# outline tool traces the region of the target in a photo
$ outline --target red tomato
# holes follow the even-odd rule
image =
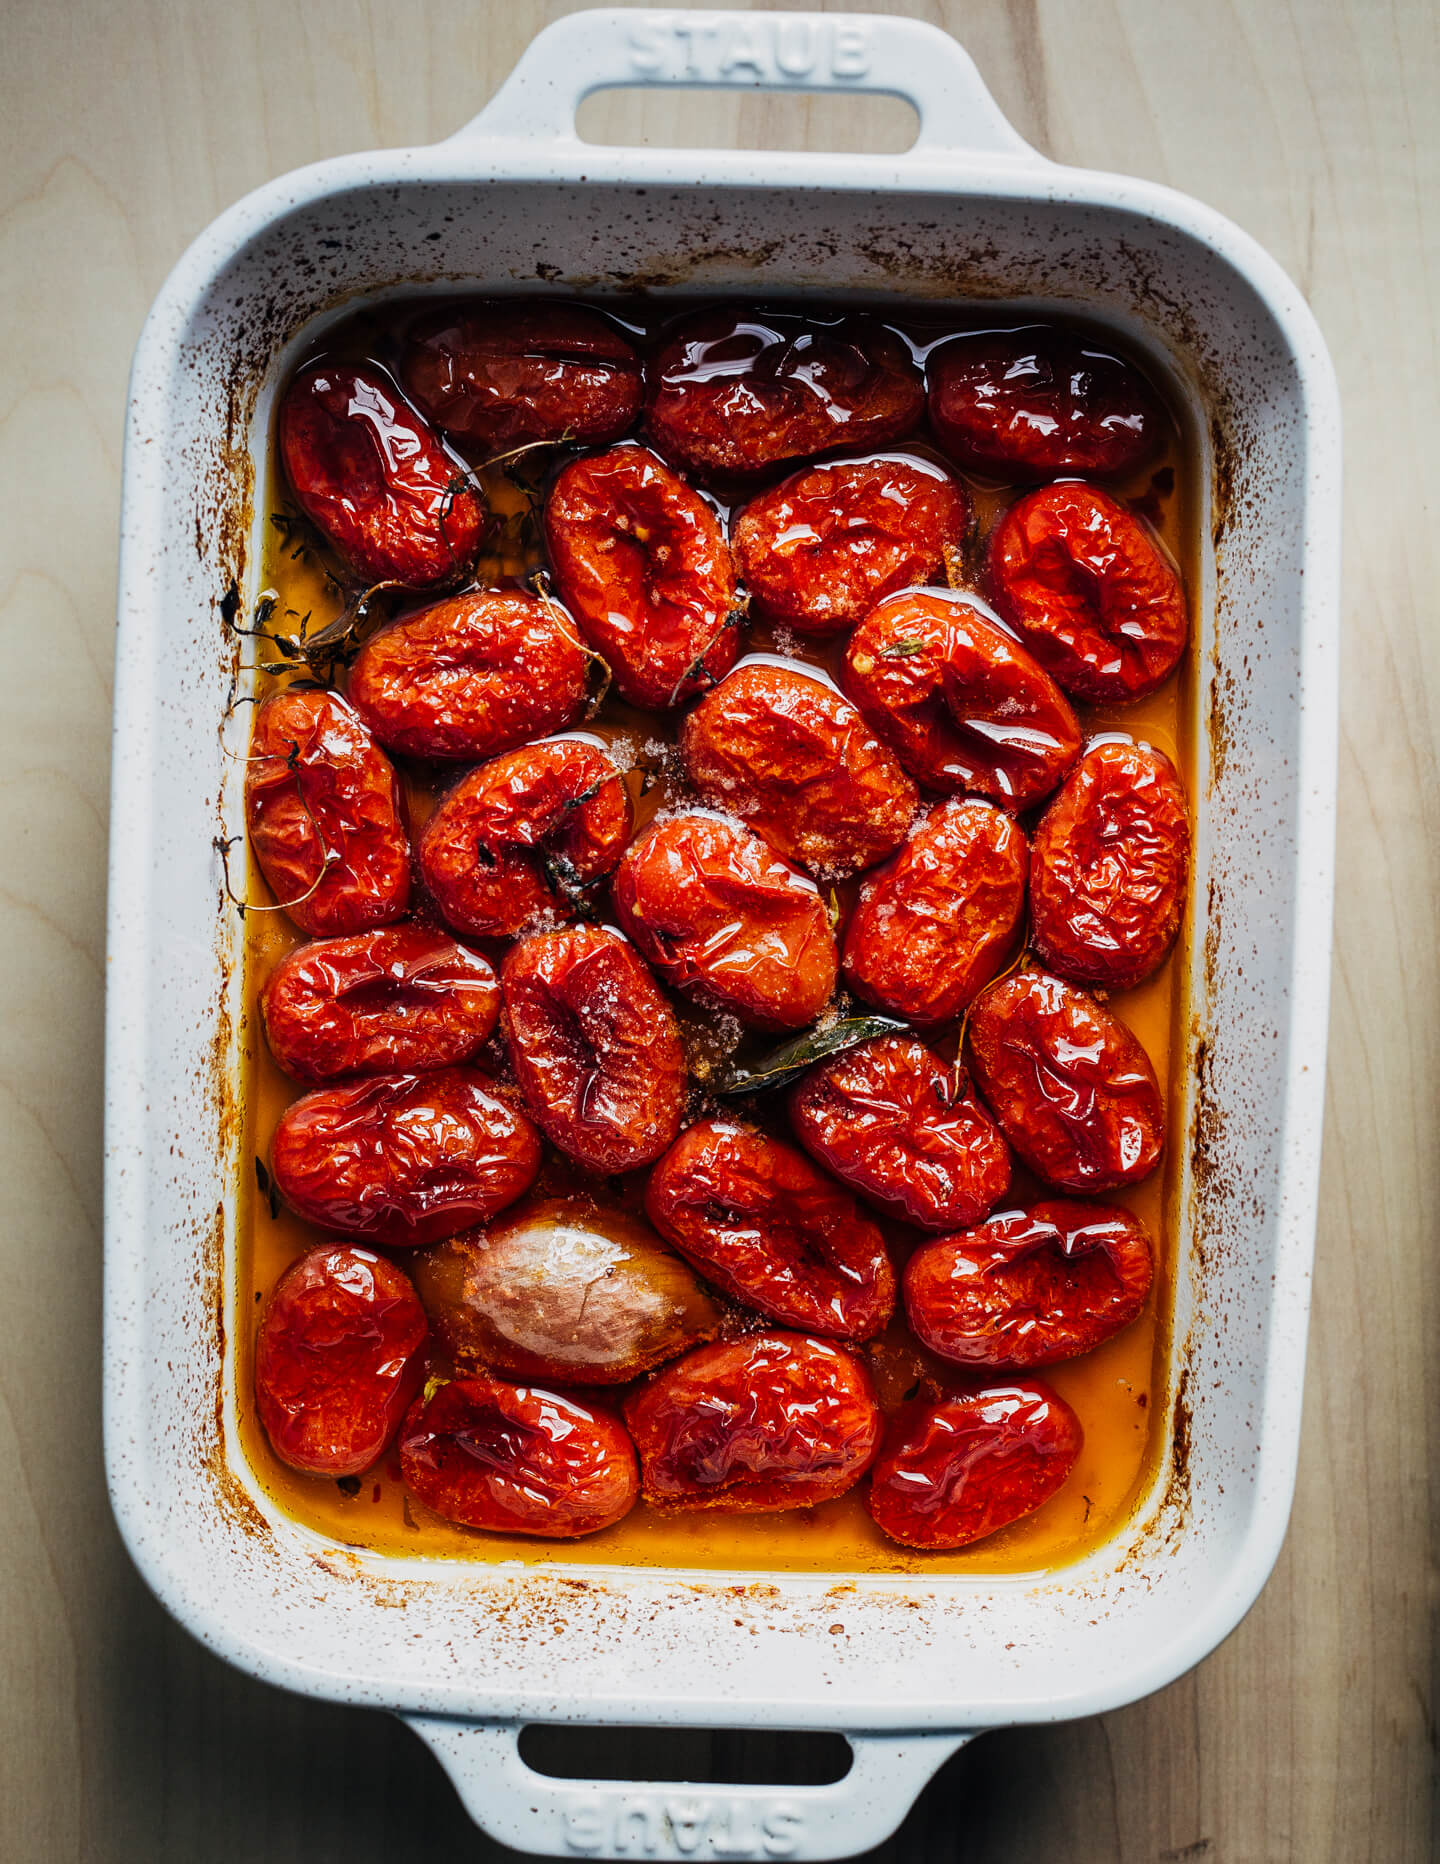
[[[633,814],[628,791],[607,754],[594,744],[578,739],[558,739],[518,749],[471,772],[444,798],[421,832],[417,851],[424,880],[443,919],[459,933],[480,937],[512,937],[571,919],[582,911],[597,882],[613,869],[632,832]]]
[[[629,1512],[638,1495],[635,1451],[621,1423],[606,1411],[557,1393],[477,1375],[440,1386],[428,1403],[415,1405],[406,1419],[399,1447],[404,1484],[424,1505],[451,1522],[491,1532],[571,1539],[612,1526]]]
[[[655,1168],[646,1189],[646,1212],[660,1233],[721,1290],[775,1320],[821,1334],[860,1340],[882,1330],[893,1312],[896,1281],[881,1233],[854,1201],[796,1149],[731,1121],[710,1119],[687,1129]]]
[[[1140,1181],[1155,1168],[1164,1146],[1164,1100],[1148,1057],[1129,1029],[1084,992],[1043,972],[1026,972],[1002,981],[975,1002],[967,1028],[967,1053],[978,1088],[1014,1150],[1042,1180],[1062,1190],[1098,1194]]]
[[[1148,745],[1108,740],[1091,744],[1040,822],[1032,846],[1030,877],[1032,946],[1049,968],[1075,981],[1126,990],[1150,974],[1161,964],[1178,931],[1186,884],[1190,839],[1186,801],[1180,781],[1168,759]]]
[[[1041,664],[1071,696],[1093,703],[1122,703],[1152,693],[1171,675],[1184,653],[1190,630],[1181,578],[1140,519],[1107,494],[1087,485],[1064,483],[1035,490],[1013,506],[993,532],[988,568],[995,607],[1018,631]]]
[[[309,1250],[284,1272],[265,1305],[256,1348],[256,1397],[258,1416],[277,1455],[292,1468],[337,1478],[359,1474],[373,1465],[388,1446],[422,1380],[427,1326],[424,1313],[407,1277],[387,1260],[364,1249],[329,1243]]]
[[[625,1401],[625,1416],[640,1455],[644,1500],[659,1508],[778,1511],[814,1505],[853,1488],[871,1462],[880,1438],[881,1420],[869,1372],[858,1358],[832,1343],[786,1333],[768,1333],[702,1347],[660,1372]]]
[[[1002,1136],[961,1079],[918,1040],[900,1035],[877,1038],[835,1056],[808,1071],[789,1093],[791,1125],[808,1152],[824,1167],[894,1217],[930,1230],[973,1225],[1005,1196],[1010,1184],[1010,1155]]]
[[[627,850],[615,875],[614,899],[622,927],[668,985],[728,1010],[753,1027],[798,1029],[813,1021],[834,995],[838,958],[827,911],[813,882],[779,859],[759,837],[720,818],[693,814],[661,820]]]
[[[846,930],[842,960],[847,982],[868,1002],[914,1023],[934,1025],[954,1020],[1004,964],[1016,946],[1024,910],[1027,853],[1024,835],[1007,814],[978,799],[958,799],[934,807],[895,857],[864,884]]]
[[[256,710],[246,781],[245,805],[251,848],[271,891],[297,927],[313,935],[353,933],[401,918],[410,900],[410,854],[396,773],[352,708],[337,693],[291,686],[271,694]]]
[[[1074,1412],[1046,1385],[1034,1381],[984,1390],[908,1410],[893,1425],[874,1469],[867,1505],[881,1531],[902,1545],[931,1550],[956,1549],[987,1536],[1037,1510],[1063,1486],[1083,1445],[1083,1433]]]
[[[1081,750],[1081,730],[1063,692],[1025,650],[963,598],[911,591],[879,602],[856,630],[847,646],[841,679],[845,689],[870,726],[918,781],[937,791],[974,791],[1012,810],[1025,810],[1056,787]]]
[[[314,1091],[285,1109],[272,1141],[271,1168],[277,1190],[301,1217],[323,1228],[361,1236],[390,1248],[426,1244],[484,1221],[527,1191],[537,1175],[541,1154],[538,1134],[489,1078],[475,1070],[454,1068],[423,1074],[392,1074]]]
[[[589,1170],[611,1175],[651,1163],[671,1144],[679,1130],[686,1097],[685,1061],[675,1017],[633,947],[610,930],[583,925],[526,939],[512,948],[503,962],[504,1024],[516,1077],[530,1113],[551,1143]]]
[[[260,1005],[269,1047],[282,1070],[301,1081],[321,1082],[341,1076],[435,1069],[464,1061],[488,1039],[497,1022],[500,993],[494,970],[483,957],[424,927],[407,925],[298,947],[279,963],[264,988]]]
[[[374,366],[319,363],[306,367],[292,380],[280,404],[279,427],[281,460],[298,504],[351,568],[369,585],[387,580],[422,588],[464,574],[475,560],[488,521],[484,505],[470,485],[465,470],[423,416],[404,402],[385,373]]]

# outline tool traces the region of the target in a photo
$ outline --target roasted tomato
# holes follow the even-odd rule
[[[900,1035],[876,1038],[810,1068],[789,1094],[791,1124],[805,1149],[824,1167],[894,1217],[930,1230],[972,1226],[1004,1197],[1010,1184],[1010,1155],[1003,1138],[963,1081],[918,1040]]]
[[[564,737],[516,750],[468,774],[442,801],[421,832],[417,850],[424,881],[446,923],[465,935],[508,938],[569,920],[581,911],[597,882],[613,869],[632,832],[633,814],[628,791],[607,754],[593,742]]]
[[[385,374],[374,366],[318,363],[303,369],[292,381],[281,402],[279,428],[280,455],[296,501],[348,565],[367,584],[390,581],[424,588],[466,572],[476,557],[486,526],[485,507],[470,485],[464,468],[421,414],[406,404]]]
[[[1072,697],[1099,704],[1122,703],[1152,693],[1170,676],[1186,650],[1189,622],[1184,590],[1176,570],[1138,517],[1105,493],[1080,483],[1061,483],[1032,492],[1011,508],[996,528],[990,544],[989,571],[994,607],[1017,629],[1043,666]]]
[[[404,1484],[423,1504],[452,1523],[493,1532],[569,1539],[608,1528],[629,1512],[638,1495],[635,1451],[621,1423],[611,1413],[557,1393],[476,1375],[442,1385],[428,1402],[415,1405],[406,1419],[399,1447]]]
[[[574,621],[555,600],[515,590],[491,589],[455,597],[388,624],[363,645],[351,669],[347,693],[380,742],[406,755],[451,761],[473,761],[491,757],[575,722],[586,706],[589,657]]]
[[[1164,1101],[1150,1060],[1130,1030],[1083,991],[1042,972],[1026,972],[1000,982],[975,1002],[967,1027],[967,1052],[978,1088],[1014,1150],[1042,1180],[1062,1190],[1098,1194],[1140,1181],[1156,1168],[1164,1143]]]
[[[707,802],[738,814],[782,855],[827,878],[850,874],[881,860],[902,842],[918,806],[918,792],[888,749],[872,735],[853,706],[820,676],[758,660],[740,667],[694,708],[681,727],[680,749],[691,780]]]
[[[1027,855],[1024,835],[1009,816],[989,803],[967,797],[935,806],[893,860],[865,882],[846,930],[842,962],[847,981],[867,1002],[923,1026],[954,1020],[1003,965],[1016,946],[1024,910]]]
[[[423,1378],[427,1320],[409,1280],[398,1268],[364,1248],[329,1244],[311,1249],[287,1269],[269,1296],[261,1321],[256,1352],[256,1409],[276,1454],[291,1467],[314,1474],[341,1477],[358,1474],[373,1465],[388,1446]]]
[[[944,1359],[966,1366],[1030,1368],[1047,1365],[1086,1353],[1129,1325],[1142,1310],[1153,1278],[1153,1247],[1143,1224],[1123,1207],[1055,1200],[997,1214],[978,1228],[928,1242],[911,1257],[904,1275],[905,1306],[912,1330],[925,1346]]]
[[[870,1338],[886,1325],[894,1308],[895,1276],[879,1229],[843,1191],[794,1148],[729,1120],[710,1120],[688,1128],[655,1168],[646,1189],[646,1212],[659,1231],[718,1288],[775,1320],[821,1334],[854,1339]]]
[[[353,933],[398,919],[408,907],[411,881],[409,845],[401,814],[400,789],[394,769],[352,708],[334,692],[291,687],[273,693],[257,708],[246,778],[245,807],[251,848],[270,888],[297,927],[313,935]]]
[[[619,694],[635,706],[663,711],[711,685],[736,662],[741,616],[733,559],[716,514],[703,498],[645,448],[629,445],[570,463],[555,480],[545,507],[544,529],[557,588],[612,671]]]
[[[425,1244],[487,1220],[530,1188],[539,1170],[541,1148],[535,1129],[490,1079],[474,1070],[455,1068],[424,1074],[391,1074],[313,1091],[288,1107],[276,1127],[270,1166],[279,1192],[299,1215],[323,1228],[360,1236],[391,1248]]]
[[[983,1538],[1035,1511],[1065,1484],[1083,1443],[1083,1433],[1074,1412],[1048,1386],[1035,1381],[993,1388],[904,1411],[892,1426],[874,1469],[867,1502],[873,1518],[886,1535],[903,1545],[930,1550],[955,1549]]]
[[[443,935],[418,926],[409,925],[301,946],[281,961],[267,982],[259,1004],[269,1046],[280,1068],[296,1079],[317,1083],[343,1076],[436,1069],[467,1060],[489,1037],[497,1022],[500,994],[494,971],[484,958]]]
[[[1161,964],[1178,930],[1186,885],[1190,837],[1185,795],[1170,760],[1145,744],[1104,739],[1090,746],[1048,809],[1033,838],[1030,875],[1031,942],[1048,967],[1072,980],[1124,990],[1141,981]]]
[[[531,1115],[551,1142],[587,1169],[605,1174],[620,1173],[652,1162],[673,1142],[679,1129],[686,1096],[685,1060],[675,1017],[634,948],[610,930],[585,925],[528,938],[510,949],[501,968],[505,1028],[516,1077]]]
[[[625,1415],[641,1459],[644,1499],[659,1508],[782,1511],[823,1502],[852,1488],[872,1461],[881,1433],[881,1419],[868,1370],[858,1358],[832,1343],[787,1333],[770,1333],[704,1346],[659,1373],[626,1400]]]
[[[530,1201],[497,1222],[434,1246],[414,1259],[415,1283],[442,1344],[461,1370],[492,1368],[513,1376],[587,1385],[625,1383],[719,1332],[722,1314],[688,1266],[642,1222],[587,1195]]]
[[[950,553],[961,547],[972,516],[968,496],[958,483],[926,460],[886,456],[868,460],[815,466],[794,475],[750,502],[733,527],[732,540],[740,573],[757,608],[774,621],[811,635],[836,634],[856,626],[878,600],[896,590],[944,577]]]
[[[660,452],[676,465],[704,479],[740,477],[837,449],[881,446],[913,431],[923,414],[923,382],[902,339],[882,326],[859,317],[818,324],[790,314],[718,309],[699,313],[674,326],[652,361],[646,413],[647,431]]]
[[[1026,650],[963,598],[914,591],[893,596],[878,604],[856,630],[847,646],[841,680],[868,725],[892,748],[907,771],[932,790],[976,792],[1012,810],[1025,810],[1056,787],[1081,750],[1081,731],[1065,695]]]
[[[721,1006],[752,1026],[775,1029],[801,1028],[814,1020],[833,996],[838,959],[827,910],[813,882],[779,859],[761,838],[721,818],[694,814],[662,819],[626,851],[615,877],[614,900],[623,928],[668,985]]]
[[[567,440],[582,445],[606,444],[621,437],[638,418],[642,395],[641,362],[635,350],[615,326],[598,313],[575,305],[531,300],[456,305],[427,316],[412,325],[400,372],[410,398],[444,431],[487,449],[511,448],[537,441]]]
[[[943,449],[963,469],[1004,479],[1046,479],[1075,474],[1115,475],[1131,471],[1160,448],[1167,422],[1160,403],[1144,377],[1131,365],[1082,337],[1054,329],[1031,328],[961,336],[934,349],[926,360],[930,422]]]

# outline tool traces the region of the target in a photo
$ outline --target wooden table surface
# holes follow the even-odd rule
[[[1434,960],[1440,904],[1440,670],[1436,315],[1440,266],[1440,17],[1431,0],[903,0],[962,39],[1020,132],[1057,159],[1151,177],[1200,196],[1250,230],[1302,284],[1333,347],[1345,400],[1348,464],[1336,962],[1316,1299],[1298,1493],[1287,1547],[1264,1597],[1223,1649],[1161,1695],[1096,1721],[985,1737],[948,1766],[882,1856],[909,1860],[1385,1864],[1432,1856],[1435,1717],[1428,1453],[1435,1430],[1440,973]],[[557,5],[474,0],[5,0],[0,108],[0,618],[6,655],[0,691],[0,885],[5,1297],[0,1324],[0,1856],[30,1864],[291,1864],[494,1856],[431,1759],[398,1722],[288,1697],[226,1669],[169,1622],[130,1569],[105,1502],[99,1443],[103,922],[115,541],[126,368],[148,302],[189,238],[245,190],[291,167],[346,150],[435,140],[474,113]],[[671,99],[639,109],[623,99],[597,106],[595,121],[619,138],[665,140],[681,125],[756,146],[865,144],[891,122],[790,99]]]

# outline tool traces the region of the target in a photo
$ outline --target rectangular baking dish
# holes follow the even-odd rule
[[[1283,1538],[1295,1471],[1322,1111],[1333,848],[1340,450],[1336,387],[1322,340],[1297,290],[1245,234],[1195,202],[1153,185],[1051,165],[1015,136],[955,41],[931,26],[892,17],[598,11],[567,16],[540,34],[483,115],[442,145],[332,160],[271,183],[223,215],[185,254],[154,305],[134,361],[125,458],[110,878],[105,1299],[105,1434],[111,1498],[130,1551],[157,1596],[200,1640],[255,1676],[305,1693],[398,1711],[430,1742],[483,1827],[520,1849],[597,1855],[836,1858],[880,1842],[945,1755],[982,1729],[1107,1711],[1170,1682],[1218,1644],[1258,1596]],[[1208,480],[1187,1096],[1171,1140],[1185,1148],[1182,1233],[1162,1470],[1132,1520],[1094,1556],[1050,1574],[1015,1577],[749,1574],[398,1560],[329,1543],[281,1514],[249,1471],[236,1438],[229,1348],[251,1317],[235,1313],[241,926],[222,898],[216,840],[240,827],[240,730],[221,726],[239,660],[220,613],[228,589],[253,602],[263,504],[255,495],[273,391],[300,339],[372,295],[457,286],[488,291],[822,298],[893,306],[975,299],[1099,320],[1143,354],[1192,414]],[[920,139],[901,157],[614,149],[579,142],[574,109],[596,87],[645,82],[897,93],[919,110]],[[671,1787],[542,1779],[520,1761],[515,1736],[527,1720],[840,1730],[855,1749],[851,1773],[826,1787]]]

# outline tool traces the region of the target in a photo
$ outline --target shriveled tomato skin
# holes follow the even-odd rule
[[[687,716],[680,734],[680,750],[691,781],[707,803],[739,815],[781,855],[825,878],[861,871],[893,851],[903,840],[918,807],[918,792],[889,750],[871,733],[854,707],[822,679],[787,667],[756,661],[737,668]]]
[[[302,946],[281,960],[266,984],[259,1003],[269,1047],[280,1067],[294,1078],[309,1082],[395,1071],[415,1072],[463,1063],[491,1036],[498,1017],[500,993],[494,970],[484,957],[425,927],[407,925]]]
[[[908,1409],[893,1423],[874,1468],[866,1505],[884,1534],[903,1545],[928,1550],[953,1550],[977,1541],[1034,1512],[1063,1487],[1083,1446],[1083,1431],[1073,1411],[1047,1385],[1027,1380]]]
[[[663,1510],[779,1511],[814,1505],[852,1489],[871,1463],[883,1428],[870,1374],[862,1361],[833,1342],[777,1331],[704,1346],[657,1373],[625,1402],[625,1416],[640,1456],[644,1499]]]
[[[1163,961],[1178,931],[1186,889],[1191,837],[1185,795],[1177,773],[1165,755],[1145,744],[1103,739],[1089,747],[1044,815],[1032,842],[1030,885],[1032,946],[1049,968],[1074,981],[1124,990],[1148,977]]]
[[[464,466],[450,454],[426,418],[405,402],[383,371],[371,365],[316,363],[299,371],[280,402],[279,439],[282,462],[297,503],[366,584],[394,581],[423,588],[462,575],[474,561],[487,525],[485,507],[467,481]]]
[[[358,1474],[371,1467],[388,1447],[423,1378],[428,1322],[406,1274],[371,1250],[325,1243],[292,1262],[273,1289],[264,1308],[256,1348],[256,1400],[258,1416],[278,1457],[291,1467],[313,1474],[340,1477]]]
[[[974,1003],[967,1027],[966,1051],[978,1089],[1013,1149],[1042,1181],[1062,1190],[1096,1195],[1141,1181],[1158,1165],[1165,1141],[1165,1106],[1152,1064],[1130,1030],[1086,993],[1054,976],[1038,971],[1019,974],[997,984]]]
[[[1090,485],[1065,482],[1031,492],[1010,509],[992,533],[988,575],[995,608],[1020,634],[1035,657],[1070,696],[1092,703],[1124,703],[1156,691],[1177,667],[1188,643],[1189,619],[1184,590],[1177,573],[1139,519],[1116,500]]]
[[[423,1504],[452,1523],[491,1532],[566,1539],[601,1531],[625,1517],[639,1496],[635,1451],[621,1422],[604,1409],[552,1391],[477,1375],[452,1381],[440,1387],[429,1401],[412,1406],[399,1441],[404,1484]]]
[[[880,601],[858,626],[847,645],[841,677],[844,689],[873,731],[890,746],[908,772],[931,790],[973,792],[1015,811],[1027,809],[1056,787],[1081,750],[1082,734],[1074,713],[1060,688],[1027,651],[965,599],[910,590]]]
[[[642,371],[638,353],[615,326],[597,312],[579,306],[536,300],[464,303],[424,317],[411,327],[400,371],[410,399],[443,431],[488,449],[506,449],[533,442],[565,439],[580,445],[607,444],[627,432],[638,418],[642,396]]]
[[[484,1221],[527,1191],[537,1175],[542,1150],[534,1127],[494,1082],[474,1069],[451,1068],[430,1073],[380,1075],[349,1084],[318,1089],[292,1104],[280,1118],[271,1146],[271,1169],[277,1189],[299,1215],[320,1227],[362,1237],[388,1247],[410,1247],[432,1242]]]
[[[845,933],[841,964],[848,983],[869,1003],[925,1027],[956,1019],[985,984],[998,973],[1017,944],[1024,910],[1027,857],[1025,837],[1011,817],[989,803],[966,797],[935,806],[894,858],[864,883]]]
[[[923,384],[905,345],[894,333],[864,318],[848,318],[825,325],[782,313],[718,309],[701,312],[674,326],[651,361],[645,418],[647,432],[660,453],[677,466],[705,480],[742,477],[841,448],[876,447],[905,436],[917,426],[924,408]]]
[[[895,590],[944,578],[949,554],[961,548],[972,517],[969,496],[960,484],[928,461],[898,455],[808,467],[754,498],[734,523],[732,537],[738,568],[756,607],[768,618],[808,635],[833,635],[857,626],[874,604]]]
[[[741,615],[733,559],[719,521],[710,505],[647,448],[629,445],[571,462],[557,477],[545,505],[544,530],[556,586],[589,640],[609,664],[620,696],[638,707],[665,711],[713,684],[733,666],[739,650]]]
[[[895,1277],[881,1232],[850,1196],[794,1148],[731,1120],[708,1120],[688,1128],[655,1167],[646,1188],[646,1211],[658,1231],[716,1287],[778,1322],[835,1338],[866,1339],[881,1331],[894,1311]]]
[[[489,589],[454,597],[392,622],[364,643],[349,673],[348,697],[382,744],[401,754],[445,761],[479,761],[572,724],[586,708],[589,659],[574,621],[556,601],[515,590]]]
[[[333,692],[291,687],[272,693],[256,711],[246,778],[245,807],[251,848],[271,890],[296,926],[316,937],[352,933],[398,920],[408,907],[411,882],[409,840],[402,820],[400,789],[394,769],[350,704]]]
[[[1160,402],[1144,377],[1131,364],[1102,350],[1093,340],[1052,329],[1031,328],[1010,332],[986,332],[963,336],[937,347],[927,358],[928,407],[931,425],[943,450],[964,469],[1005,479],[1048,479],[1065,475],[1116,475],[1135,469],[1160,448],[1167,423]]]
[[[721,818],[692,814],[659,820],[625,852],[615,875],[613,895],[622,928],[668,985],[728,1010],[753,1027],[794,1030],[814,1021],[834,994],[839,960],[827,910],[813,882],[775,855],[761,838]]]
[[[584,1167],[607,1175],[651,1164],[675,1140],[687,1097],[685,1061],[675,1017],[634,948],[614,932],[587,924],[524,939],[509,951],[502,966],[503,1024],[516,1077],[530,1115],[553,1144]]]
[[[633,831],[631,799],[609,756],[598,746],[580,739],[561,739],[525,746],[472,771],[444,797],[419,836],[418,857],[425,884],[444,922],[460,933],[478,937],[509,937],[562,923],[582,912],[596,884],[613,869]]]
[[[946,1068],[924,1044],[909,1036],[881,1036],[835,1056],[809,1070],[789,1092],[789,1115],[798,1140],[819,1164],[892,1216],[930,1231],[974,1225],[1008,1193],[1011,1174],[1010,1152],[994,1123],[953,1068]]]

